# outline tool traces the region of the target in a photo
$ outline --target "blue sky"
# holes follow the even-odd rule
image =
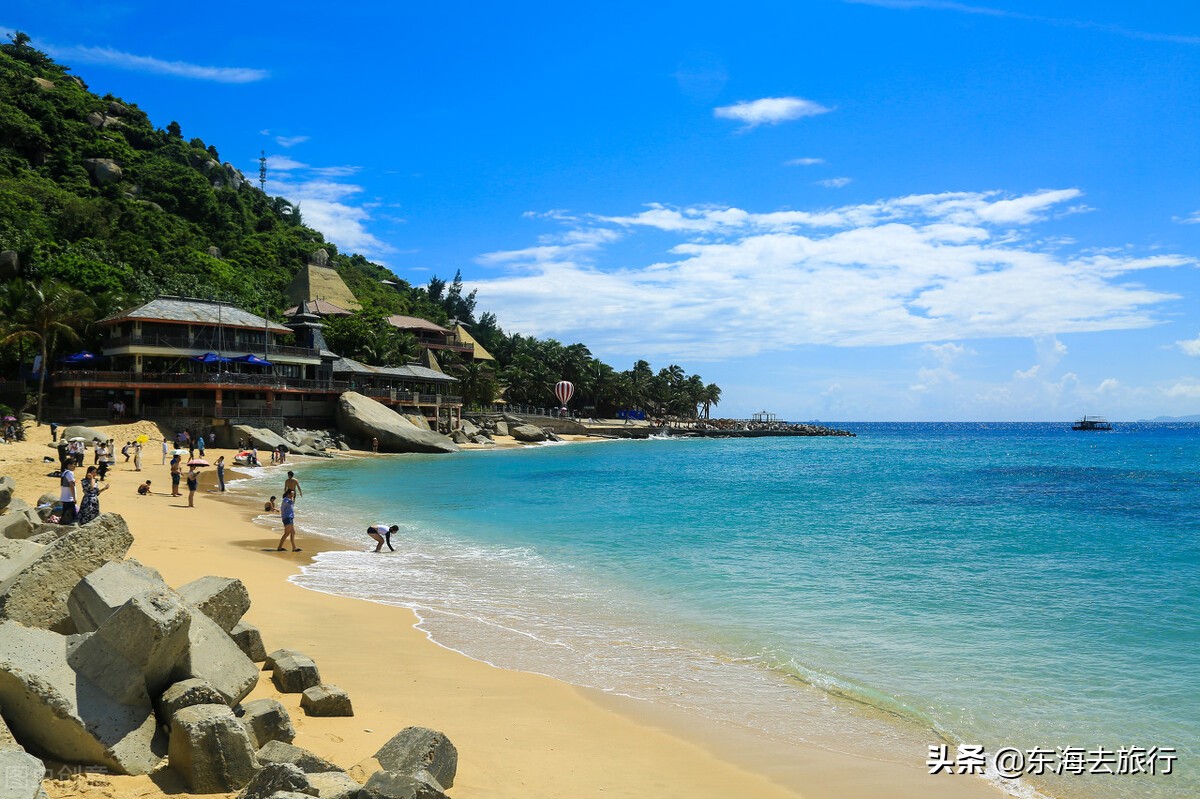
[[[792,419],[967,420],[1062,420],[1093,412],[1120,419],[1200,413],[1200,147],[1200,7],[1178,3],[821,0],[733,7],[719,3],[317,4],[208,3],[190,12],[157,3],[11,0],[0,14],[0,29],[22,29],[101,92],[137,102],[160,127],[174,119],[255,179],[260,149],[269,155],[269,190],[300,202],[303,216],[346,251],[359,251],[415,284],[461,272],[506,330],[582,342],[619,369],[644,356],[657,368],[676,362],[724,388],[721,415],[742,416],[763,408]]]

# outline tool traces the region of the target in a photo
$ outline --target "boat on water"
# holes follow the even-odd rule
[[[1072,430],[1079,431],[1111,431],[1113,426],[1105,417],[1091,416],[1085,416],[1073,423]]]

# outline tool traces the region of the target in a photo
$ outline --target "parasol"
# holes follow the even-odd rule
[[[204,459],[198,458],[193,458],[187,462],[187,465],[192,466],[196,466],[205,467],[210,465],[208,461]]]

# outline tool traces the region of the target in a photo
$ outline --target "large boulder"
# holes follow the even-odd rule
[[[406,419],[418,428],[422,430],[428,431],[432,430],[427,418],[422,414],[400,414]]]
[[[342,770],[332,763],[307,750],[283,741],[273,740],[264,744],[257,753],[258,761],[264,765],[268,763],[287,763],[295,766],[307,774],[338,772]]]
[[[169,720],[180,710],[184,708],[198,705],[219,705],[225,703],[225,699],[210,684],[203,680],[193,678],[176,682],[163,692],[159,700],[159,714],[164,719]]]
[[[0,538],[0,584],[23,570],[36,560],[44,550],[45,546],[26,540],[10,540],[6,538]],[[0,526],[4,518],[0,517]]]
[[[180,774],[193,793],[225,793],[240,789],[248,784],[259,769],[248,734],[227,705],[193,705],[181,709],[172,716],[168,756],[169,767]]]
[[[244,584],[238,579],[213,576],[205,576],[184,585],[177,589],[184,602],[202,612],[227,632],[231,632],[250,607],[250,597]]]
[[[339,399],[335,413],[338,430],[351,438],[366,442],[378,437],[380,452],[409,452],[432,453],[455,452],[459,449],[450,439],[436,432],[421,430],[395,411],[374,400],[356,392],[344,392]]]
[[[18,747],[0,749],[0,799],[42,799],[46,796],[41,785],[46,773],[45,766],[42,761]]]
[[[102,442],[110,441],[111,437],[108,433],[85,426],[79,425],[73,425],[59,431],[59,435],[60,441],[68,441],[73,438],[83,438],[85,442],[89,445],[96,439]]]
[[[193,610],[191,616],[192,621],[188,632],[189,646],[176,675],[179,679],[198,678],[207,681],[222,695],[229,706],[235,705],[248,695],[257,684],[259,673],[257,666],[247,658],[224,630],[202,613]]]
[[[457,749],[443,733],[423,727],[409,727],[401,731],[381,747],[374,756],[384,771],[400,774],[414,774],[423,769],[429,772],[444,789],[453,787],[458,758]]]
[[[133,597],[146,592],[170,590],[157,570],[143,565],[135,559],[106,563],[80,580],[68,595],[67,608],[77,632],[87,632],[96,630],[104,620]]]
[[[236,624],[230,631],[230,636],[241,650],[252,662],[259,663],[264,661],[267,657],[260,630],[255,626],[242,621]]]
[[[12,619],[28,626],[68,633],[75,631],[67,605],[70,592],[80,580],[106,563],[123,558],[134,541],[124,520],[118,515],[105,513],[90,523],[77,528],[48,546],[29,566],[0,583],[0,619]]]
[[[242,703],[240,717],[257,749],[261,750],[269,744],[275,742],[289,744],[294,740],[296,733],[289,714],[282,704],[275,699],[266,698]],[[260,750],[258,755],[260,762],[265,762]]]
[[[320,717],[349,716],[354,716],[351,700],[346,691],[334,685],[322,684],[304,689],[301,701],[301,707],[308,716]]]
[[[0,280],[5,280],[20,276],[21,272],[21,266],[19,253],[14,250],[4,250],[0,252]]]
[[[233,430],[234,437],[239,439],[243,438],[251,442],[261,450],[275,450],[282,444],[290,453],[308,456],[327,457],[326,453],[306,446],[293,444],[283,437],[268,428],[258,428],[248,425],[234,425]],[[268,460],[269,455],[260,454],[260,462]]]
[[[521,442],[534,443],[546,441],[548,437],[547,433],[542,429],[534,425],[528,424],[522,424],[520,425],[510,426],[509,430],[512,437]]]
[[[125,704],[149,704],[151,696],[157,696],[171,684],[189,644],[188,637],[192,615],[176,596],[166,590],[135,595],[103,621],[95,632],[89,635],[70,652],[67,660],[78,673],[88,678],[113,698]]]
[[[108,158],[88,158],[83,160],[83,165],[95,182],[100,185],[107,185],[119,182],[123,176],[123,170],[115,160]]]
[[[503,420],[498,420],[495,424],[495,431],[496,435],[506,436],[510,436],[509,426],[507,422]]]
[[[464,418],[462,420],[460,429],[469,436],[474,436],[480,433],[481,429],[469,419]]]
[[[447,799],[446,794],[434,786],[411,775],[388,771],[379,771],[372,775],[363,787],[359,795],[359,799]]]
[[[362,787],[344,771],[330,771],[318,773],[308,773],[308,780],[312,787],[316,789],[319,799],[358,799]]]
[[[301,693],[312,687],[320,685],[321,681],[319,671],[314,661],[306,656],[298,653],[290,653],[280,657],[274,658],[272,666],[272,678],[277,689],[282,693]]]
[[[47,630],[30,628],[11,621],[2,621],[0,625],[0,706],[16,737],[38,751],[63,762],[102,766],[121,774],[147,774],[158,765],[155,718],[148,701],[141,705],[123,704],[113,699],[85,676],[76,673],[68,661],[68,638]]]
[[[3,476],[0,479],[0,512],[8,507],[13,497],[16,486],[15,482],[11,477]]]
[[[282,793],[290,793],[302,796],[317,796],[317,790],[313,788],[307,775],[295,765],[284,763],[267,763],[250,779],[236,799],[269,799]]]

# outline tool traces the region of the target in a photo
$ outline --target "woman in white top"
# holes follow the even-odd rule
[[[385,542],[390,551],[395,551],[390,542],[391,535],[399,530],[398,525],[393,525],[389,528],[381,524],[368,526],[367,531],[368,535],[376,541],[377,545],[373,552],[380,552]]]

